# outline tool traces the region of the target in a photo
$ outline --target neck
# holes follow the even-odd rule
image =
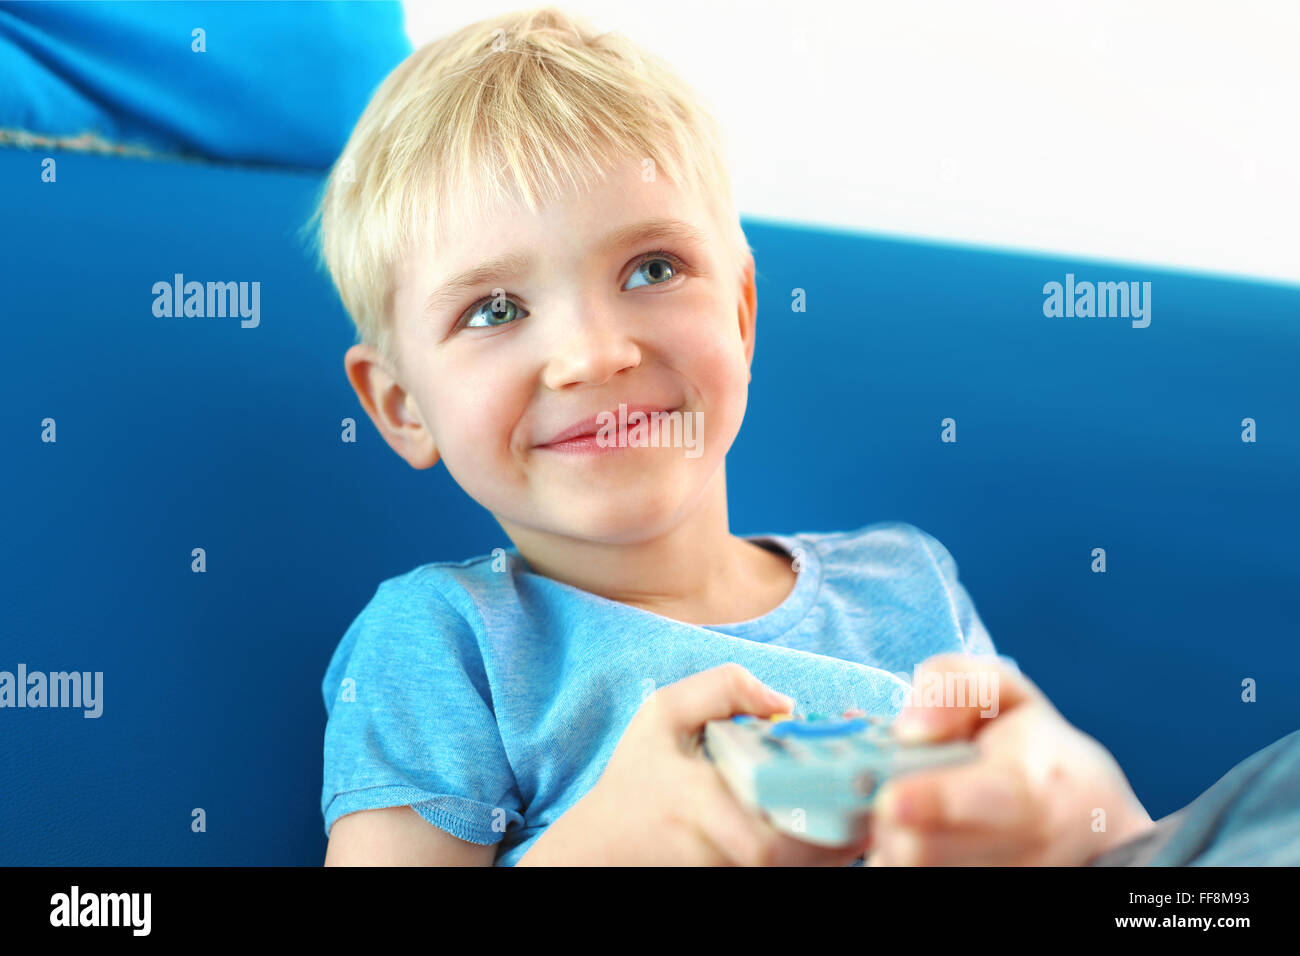
[[[532,571],[605,598],[692,623],[723,623],[758,616],[780,603],[769,601],[775,565],[789,564],[766,550],[729,534],[724,468],[720,467],[691,514],[668,530],[651,538],[628,543],[595,542],[540,531],[497,518]],[[760,606],[755,610],[754,598],[761,593]]]

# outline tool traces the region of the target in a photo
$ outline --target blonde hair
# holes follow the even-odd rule
[[[728,256],[734,256],[740,275],[749,247],[735,211],[721,131],[711,113],[669,67],[615,32],[598,32],[587,22],[550,6],[485,19],[423,46],[400,63],[377,89],[327,178],[308,228],[320,220],[314,244],[357,328],[357,340],[376,347],[389,363],[397,362],[392,339],[393,304],[402,258],[415,242],[431,241],[436,247],[449,226],[463,226],[498,203],[521,197],[531,212],[575,189],[586,190],[618,163],[654,161],[654,176],[662,175],[719,212]]]

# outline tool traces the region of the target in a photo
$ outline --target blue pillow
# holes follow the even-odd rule
[[[378,83],[411,52],[399,1],[292,3],[15,2],[0,7],[0,143],[96,149],[115,152],[166,154],[211,160],[321,170],[332,165]]]

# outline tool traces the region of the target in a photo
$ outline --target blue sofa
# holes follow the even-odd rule
[[[41,182],[41,151],[0,149],[4,220],[0,243],[9,363],[3,405],[4,623],[0,669],[102,671],[102,716],[52,709],[0,710],[0,864],[319,864],[326,848],[320,809],[323,672],[339,638],[382,581],[428,561],[461,558],[510,544],[490,516],[451,481],[444,468],[415,472],[388,449],[364,415],[342,372],[353,330],[326,277],[316,271],[296,237],[322,180],[319,174],[57,152],[57,183]],[[1240,760],[1300,725],[1300,655],[1296,651],[1300,465],[1300,287],[746,222],[760,271],[757,349],[747,419],[727,464],[735,533],[844,530],[887,519],[909,520],[946,543],[991,635],[1071,720],[1114,752],[1153,817],[1180,808]],[[1045,317],[1043,284],[1065,278],[1152,282],[1152,323],[1141,329],[1124,320]],[[155,316],[153,287],[179,273],[200,281],[259,281],[260,320]],[[357,419],[357,442],[340,441],[342,419]],[[1243,418],[1256,420],[1257,442],[1241,441]],[[1105,548],[1106,573],[1093,572],[1093,548]],[[192,572],[193,548],[205,549],[206,572]],[[955,421],[957,442],[940,441],[945,418]],[[807,311],[791,310],[793,289],[805,290]],[[1246,679],[1256,682],[1256,701],[1241,700]]]

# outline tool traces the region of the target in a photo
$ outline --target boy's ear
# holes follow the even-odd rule
[[[440,457],[431,434],[425,425],[414,399],[396,379],[376,350],[369,345],[360,344],[350,347],[345,355],[345,372],[364,409],[390,447],[415,469],[427,469],[436,464]]]
[[[755,262],[752,252],[747,252],[741,284],[741,293],[738,305],[738,315],[742,340],[744,344],[746,360],[751,369],[755,346],[756,326],[757,296],[755,278]],[[752,381],[752,371],[748,379]]]

